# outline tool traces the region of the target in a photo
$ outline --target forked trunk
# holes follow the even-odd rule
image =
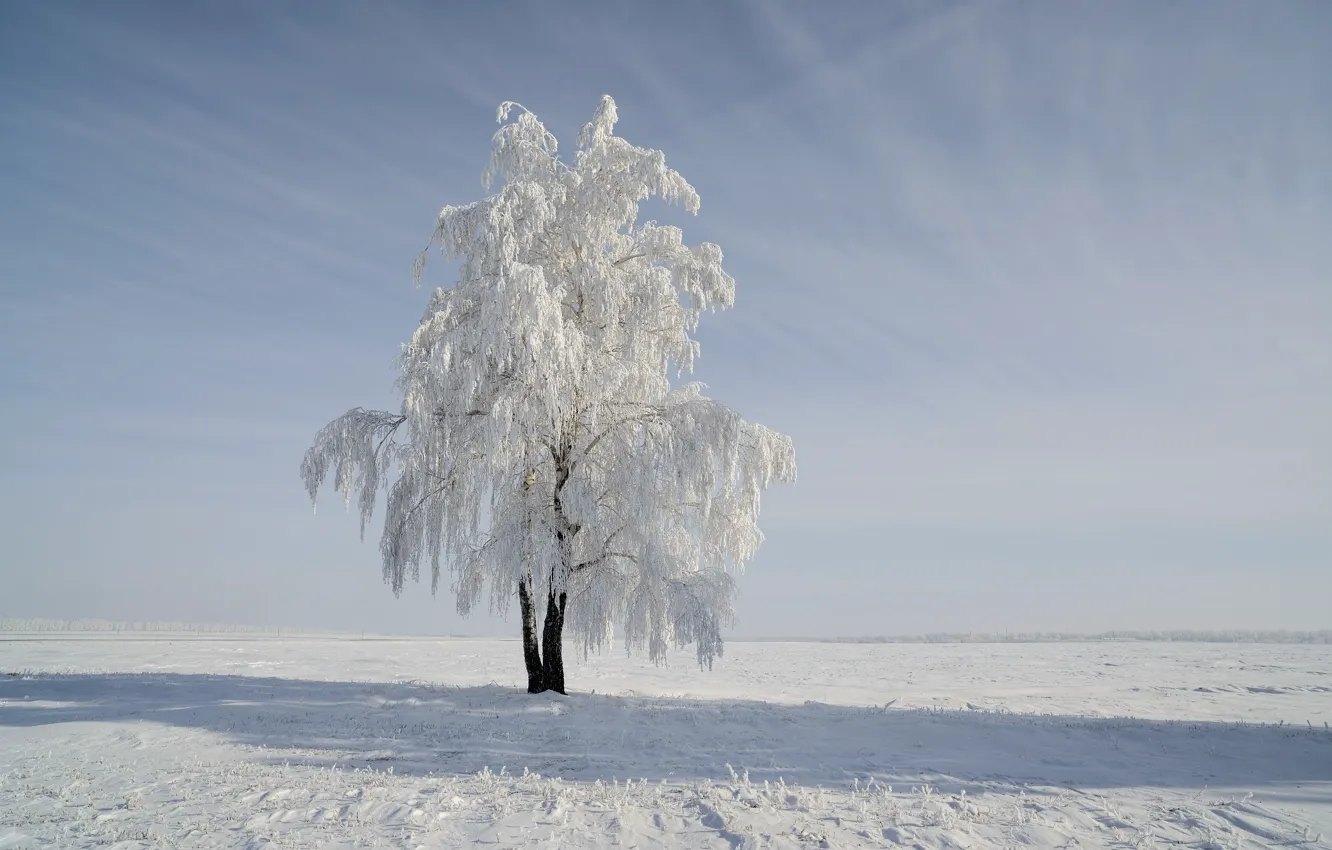
[[[543,683],[545,688],[566,695],[562,649],[562,635],[567,597],[565,593],[556,594],[552,591],[549,595],[544,625],[542,653],[544,657],[542,665]]]
[[[547,689],[538,642],[537,615],[535,604],[530,585],[530,577],[521,578],[518,585],[522,622],[523,653],[528,677],[528,693],[540,693]],[[561,690],[563,680],[561,675]]]

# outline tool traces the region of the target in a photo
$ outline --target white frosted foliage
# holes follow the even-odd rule
[[[735,291],[716,244],[685,245],[680,228],[638,221],[639,203],[654,195],[698,211],[699,195],[658,151],[637,147],[614,135],[616,104],[606,96],[584,129],[572,165],[558,160],[556,140],[529,111],[503,103],[485,181],[497,194],[440,213],[431,244],[462,264],[455,285],[436,290],[401,359],[401,413],[352,410],[322,429],[301,467],[312,500],[328,475],[349,502],[355,492],[364,527],[382,490],[388,495],[381,549],[385,579],[397,593],[428,559],[435,590],[443,563],[453,572],[458,611],[468,614],[488,589],[490,609],[504,614],[521,578],[530,582],[536,598],[568,593],[567,625],[582,652],[606,646],[617,629],[627,645],[660,660],[672,645],[696,644],[700,663],[709,664],[721,651],[721,629],[732,619],[733,579],[763,541],[757,524],[761,491],[774,480],[795,480],[792,441],[703,396],[701,384],[672,385],[671,376],[690,372],[700,349],[692,337],[702,312],[731,307]]]

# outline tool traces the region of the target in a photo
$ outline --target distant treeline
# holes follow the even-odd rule
[[[1304,631],[1272,630],[1169,630],[1143,631],[1129,630],[1089,634],[1057,632],[967,633],[935,633],[916,635],[823,638],[813,637],[761,638],[740,640],[845,643],[919,643],[932,644],[955,643],[1035,643],[1113,641],[1299,644],[1332,644],[1332,630]],[[276,636],[343,636],[348,633],[279,627],[226,624],[205,624],[168,621],[119,622],[90,619],[73,620],[31,618],[0,620],[0,632],[147,633],[267,635]]]
[[[294,633],[296,630],[280,627],[225,624],[206,624],[165,621],[117,622],[92,619],[66,620],[59,619],[30,618],[0,620],[0,632],[88,632],[109,633],[163,632],[207,634],[246,634],[279,635]]]
[[[1332,630],[1304,631],[1270,630],[1258,631],[1240,630],[1209,631],[1205,630],[1156,630],[1152,631],[1110,631],[1092,634],[1054,632],[986,633],[936,633],[912,636],[852,637],[813,640],[842,643],[1035,643],[1058,642],[1119,641],[1294,644],[1332,644]]]

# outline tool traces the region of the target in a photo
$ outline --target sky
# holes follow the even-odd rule
[[[696,219],[645,207],[644,217],[678,216],[688,242],[718,242],[738,288],[735,308],[704,318],[696,375],[712,396],[795,439],[800,481],[768,491],[760,521],[768,539],[742,579],[734,637],[1133,629],[1332,628],[1332,50],[1332,5],[1322,2],[810,3],[293,3],[0,3],[0,616],[193,621],[412,634],[517,634],[517,619],[458,618],[447,590],[409,585],[398,599],[381,580],[376,525],[361,543],[356,520],[330,491],[313,514],[297,470],[315,431],[351,406],[396,408],[394,360],[450,266],[436,261],[419,291],[409,271],[442,206],[478,200],[498,103],[513,99],[536,113],[570,150],[603,93],[617,99],[620,135],[663,152],[703,197]]]

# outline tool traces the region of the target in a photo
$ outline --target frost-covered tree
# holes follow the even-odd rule
[[[722,651],[721,631],[732,615],[733,577],[760,547],[759,494],[772,480],[795,480],[794,452],[789,438],[750,422],[702,393],[696,382],[673,386],[670,378],[691,371],[700,348],[692,336],[702,312],[731,307],[735,288],[715,244],[686,247],[679,228],[638,221],[639,203],[655,195],[697,213],[700,196],[656,151],[635,146],[614,135],[616,104],[606,96],[582,132],[572,165],[558,159],[556,140],[532,114],[514,103],[501,104],[484,186],[499,190],[481,201],[440,211],[431,244],[462,264],[456,284],[436,291],[401,358],[401,412],[350,410],[320,431],[300,470],[312,500],[329,474],[349,504],[356,493],[363,535],[381,489],[387,493],[382,550],[384,578],[397,594],[428,559],[435,593],[444,563],[453,571],[458,611],[469,614],[489,588],[489,608],[502,615],[518,596],[529,691],[565,690],[561,636],[567,624],[582,653],[607,646],[617,628],[625,644],[661,660],[669,647],[696,644],[699,663],[709,665]],[[415,269],[418,286],[424,251]]]

